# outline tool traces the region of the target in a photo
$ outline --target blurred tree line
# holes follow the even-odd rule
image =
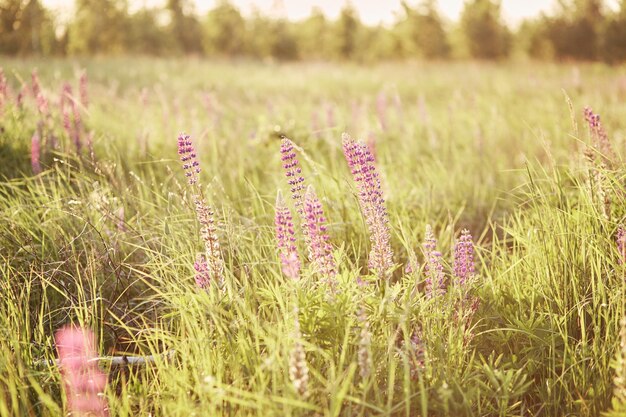
[[[40,0],[0,0],[0,55],[58,55],[125,54],[167,55],[190,54],[217,57],[249,57],[259,59],[295,60],[352,60],[367,62],[379,60],[419,58],[424,59],[472,58],[495,60],[521,53],[537,59],[576,60],[604,60],[611,63],[626,61],[626,0],[622,0],[617,11],[608,9],[602,0],[560,0],[556,13],[525,21],[515,30],[511,30],[502,20],[500,0],[466,0],[459,22],[451,22],[440,16],[436,0],[404,1],[393,25],[368,26],[362,23],[355,8],[347,3],[336,20],[330,20],[318,9],[313,9],[308,18],[295,22],[279,17],[270,17],[257,11],[246,17],[228,0],[219,0],[213,9],[203,16],[198,15],[191,0],[165,0],[163,7],[131,9],[128,0],[75,0],[75,12],[70,22],[59,22],[51,11],[44,8]]]

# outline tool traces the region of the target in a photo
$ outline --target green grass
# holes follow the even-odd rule
[[[43,363],[55,357],[54,331],[69,322],[92,328],[98,337],[101,354],[158,355],[175,350],[142,368],[111,369],[107,393],[112,416],[213,416],[596,416],[611,409],[614,371],[611,363],[619,348],[619,321],[625,314],[626,270],[619,260],[614,234],[626,215],[625,170],[621,157],[601,173],[611,204],[609,219],[587,184],[588,166],[582,153],[590,139],[581,112],[586,104],[598,112],[619,155],[626,144],[626,86],[623,68],[580,65],[580,83],[570,67],[530,63],[495,65],[473,63],[354,65],[235,63],[136,59],[69,60],[0,60],[14,90],[37,68],[54,115],[49,127],[62,145],[42,157],[44,172],[33,176],[29,160],[30,140],[39,119],[31,97],[22,111],[10,104],[0,121],[0,416],[63,416],[64,404],[58,368]],[[305,265],[300,283],[282,277],[272,227],[277,189],[288,193],[279,154],[281,133],[296,142],[305,175],[322,199],[339,269],[334,297],[313,269]],[[368,234],[341,149],[341,132],[364,138],[375,137],[377,158],[390,217],[396,270],[388,283],[367,276]],[[459,293],[452,288],[444,297],[425,298],[422,271],[403,273],[410,258],[424,263],[421,248],[426,224],[432,225],[448,268],[452,263],[452,247],[462,228],[469,228],[477,243],[477,280],[471,292],[480,299],[480,308],[467,324],[457,316]],[[192,201],[176,152],[176,137],[182,130],[192,135],[202,166],[201,185],[217,213],[218,233],[226,265],[226,286],[205,291],[195,288],[193,263],[202,246]],[[87,129],[93,132],[95,159],[76,155],[62,129],[57,103],[63,80],[71,80],[76,91],[76,72],[84,66],[89,74],[90,104],[83,117]],[[307,398],[298,395],[289,378],[289,356],[293,349],[296,305],[310,376]],[[370,325],[372,372],[362,379],[358,359],[362,324],[357,315],[362,307]],[[387,94],[387,130],[381,129],[376,110],[377,95]],[[423,356],[416,355],[409,340],[417,329],[422,333]],[[359,275],[371,285],[357,285]],[[336,125],[326,122],[331,111]]]

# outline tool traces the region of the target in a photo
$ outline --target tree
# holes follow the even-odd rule
[[[306,59],[326,59],[330,57],[331,53],[329,46],[331,42],[330,24],[320,9],[316,7],[312,9],[310,16],[303,21],[296,24],[295,34],[300,56]]]
[[[178,47],[176,40],[171,37],[165,27],[159,24],[159,14],[165,11],[162,9],[140,9],[129,17],[128,31],[126,38],[128,51],[135,53],[153,55],[162,55],[175,51]]]
[[[40,54],[47,55],[57,51],[58,43],[55,36],[53,22],[48,13],[43,7],[39,0],[0,0],[0,53],[11,55]]]
[[[549,39],[553,46],[556,57],[562,59],[574,59],[593,60],[599,56],[600,46],[600,33],[603,22],[602,5],[602,0],[559,0],[560,10],[557,16],[545,22],[545,36]]]
[[[127,44],[125,36],[127,32],[128,24],[127,4],[126,0],[77,0],[75,17],[69,28],[68,37],[68,52],[72,54],[78,54],[119,53],[124,51]]]
[[[350,59],[354,57],[357,49],[358,39],[362,26],[357,13],[353,6],[349,3],[342,9],[338,20],[335,25],[334,31],[335,51],[337,56],[342,59]]]
[[[220,0],[216,7],[209,12],[205,24],[204,49],[207,53],[228,56],[242,55],[246,51],[247,37],[246,22],[237,8],[232,5],[228,0]]]
[[[623,0],[621,4],[619,12],[609,18],[604,32],[603,57],[606,62],[613,63],[622,62],[626,61],[626,0]]]
[[[418,55],[428,59],[449,57],[450,51],[450,47],[442,21],[437,10],[435,0],[423,0],[417,8],[412,8],[403,0],[402,5],[405,15],[404,19],[398,22],[396,29],[399,35],[399,41],[403,55]]]
[[[202,52],[202,26],[193,13],[193,4],[188,0],[168,0],[166,8],[170,15],[170,22],[168,31],[173,40],[178,50],[186,54]]]
[[[465,3],[461,18],[461,28],[465,38],[469,52],[472,57],[483,59],[498,59],[506,57],[510,53],[511,37],[510,32],[501,20],[501,9],[499,1],[489,0],[471,0]]]

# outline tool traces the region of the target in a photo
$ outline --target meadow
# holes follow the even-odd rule
[[[625,219],[626,68],[592,64],[484,63],[394,63],[363,66],[353,64],[220,62],[186,59],[97,58],[86,60],[0,59],[0,88],[0,417],[82,415],[75,395],[105,408],[94,415],[131,416],[626,416],[626,254]],[[96,337],[91,355],[108,379],[103,393],[71,391],[71,367],[59,361],[59,329],[69,325],[91,330]]]

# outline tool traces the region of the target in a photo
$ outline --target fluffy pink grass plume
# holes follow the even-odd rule
[[[374,163],[375,159],[369,147],[361,141],[356,141],[344,132],[342,139],[344,155],[350,169],[358,191],[359,203],[368,228],[371,246],[368,267],[382,278],[389,278],[390,272],[393,267],[393,253],[390,242],[391,238],[388,222],[388,215],[383,196],[380,178]]]
[[[587,122],[592,141],[592,145],[599,151],[606,162],[610,162],[615,160],[615,154],[605,129],[600,120],[600,116],[594,113],[591,108],[587,106],[584,109],[584,117]]]
[[[309,186],[305,194],[304,201],[304,206],[305,222],[304,226],[306,230],[305,237],[308,249],[309,259],[320,273],[329,278],[334,277],[337,273],[332,251],[332,247],[329,241],[329,236],[327,232],[326,220],[321,203],[312,186]]]
[[[42,171],[40,162],[41,152],[41,122],[40,122],[31,139],[31,153],[30,151],[31,163],[32,169],[34,174],[38,174]]]
[[[294,205],[298,213],[303,217],[303,200],[305,188],[305,182],[299,162],[295,152],[294,143],[289,139],[284,137],[281,142],[281,150],[280,148],[282,165],[285,171]]]
[[[275,230],[278,250],[281,261],[282,270],[285,276],[295,280],[299,279],[300,268],[301,264],[296,245],[296,240],[293,220],[291,212],[287,206],[281,192],[279,190],[277,197],[275,209]]]
[[[197,217],[201,227],[201,236],[204,242],[205,250],[203,265],[201,265],[203,271],[206,269],[209,279],[201,282],[216,281],[220,287],[224,282],[224,262],[222,257],[220,244],[217,235],[217,230],[215,218],[215,214],[213,208],[206,203],[202,195],[198,182],[198,177],[200,172],[200,166],[190,136],[182,133],[178,137],[178,153],[184,170],[190,186]]]
[[[32,85],[32,91],[36,101],[38,111],[41,117],[49,117],[49,108],[48,101],[44,95],[42,91],[40,81],[37,72],[34,70],[31,75]]]
[[[72,416],[96,416],[101,417],[108,416],[108,407],[106,399],[102,394],[106,387],[108,377],[98,368],[95,336],[90,330],[72,327],[66,327],[56,332],[55,339],[63,382],[67,401],[67,406]]]
[[[454,275],[461,287],[470,281],[471,281],[475,274],[474,255],[474,246],[471,234],[467,229],[464,229],[455,246],[454,255]]]
[[[427,224],[425,238],[423,245],[424,254],[426,261],[425,265],[426,283],[426,296],[429,298],[445,293],[444,283],[445,277],[443,270],[442,255],[437,249],[437,241],[433,233],[431,226]]]

